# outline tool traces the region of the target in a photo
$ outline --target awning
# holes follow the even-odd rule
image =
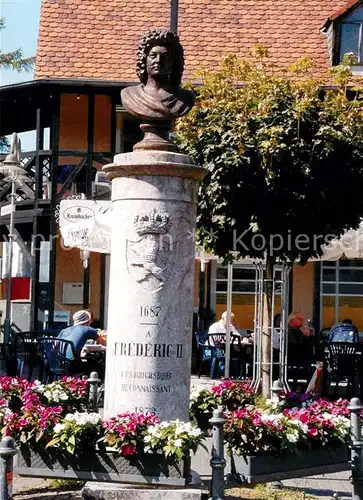
[[[334,239],[328,244],[323,247],[323,256],[319,259],[315,260],[334,261],[338,260],[343,257],[351,259],[363,258],[363,222],[361,222],[358,228],[354,230],[352,229],[346,232],[338,239]]]

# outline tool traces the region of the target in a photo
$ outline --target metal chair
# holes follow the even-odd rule
[[[33,331],[28,331],[26,332],[17,332],[13,334],[12,353],[16,360],[17,370],[17,376],[23,377],[24,368],[27,364],[28,370],[27,380],[31,380],[34,368],[42,363],[42,357],[37,343],[38,333]]]
[[[194,333],[196,344],[196,358],[197,363],[196,370],[198,374],[198,378],[200,378],[202,371],[203,367],[206,362],[210,364],[212,359],[211,354],[211,350],[207,344],[206,346],[206,340],[208,336],[208,332],[201,330]]]
[[[322,339],[327,340],[329,339],[329,335],[331,330],[331,327],[327,327],[329,328],[323,328],[320,332],[319,337]]]
[[[215,378],[216,374],[224,370],[225,355],[226,333],[216,334],[208,334],[207,341],[211,351],[211,355],[210,378]],[[232,334],[230,343],[231,345],[231,355],[230,359],[231,363],[231,373],[233,372],[237,373],[238,378],[240,375],[242,358],[244,351],[241,345],[241,336]]]
[[[72,359],[77,359],[77,354],[75,350],[73,342],[68,340],[62,339],[55,337],[41,337],[38,341],[42,353],[45,360],[46,370],[46,381],[50,382],[49,378],[56,379],[60,377],[69,375],[69,370]]]
[[[306,386],[311,379],[314,369],[315,353],[314,355],[315,347],[315,339],[312,337],[307,337],[303,342],[294,344],[290,343],[288,344],[287,367],[288,379],[291,383],[291,388],[293,391],[297,390],[298,385],[301,380],[306,381]]]
[[[335,397],[337,393],[339,382],[343,379],[347,379],[347,385],[346,396],[350,395],[351,389],[355,389],[354,393],[357,395],[357,385],[360,372],[359,361],[361,361],[359,354],[359,344],[347,342],[331,342],[327,344],[328,350],[328,361],[330,369],[330,373],[331,377],[336,379]]]

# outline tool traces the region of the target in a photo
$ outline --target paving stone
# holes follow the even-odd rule
[[[283,481],[283,485],[287,487],[296,489],[315,496],[319,498],[319,500],[331,500],[334,494],[337,494],[340,500],[352,498],[351,491],[352,491],[352,487],[350,479],[351,472],[349,471],[342,472],[296,479],[287,480]]]

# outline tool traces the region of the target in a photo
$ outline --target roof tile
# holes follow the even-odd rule
[[[318,74],[329,66],[325,39],[319,31],[327,18],[352,6],[353,0],[348,5],[347,0],[263,0],[179,0],[179,33],[187,55],[185,79],[193,79],[196,72],[202,67],[214,67],[222,54],[233,52],[242,57],[248,57],[253,43],[261,42],[268,46],[271,59],[277,68],[285,68],[301,55],[311,54],[316,61]],[[140,36],[149,28],[168,27],[170,3],[166,1],[146,0],[88,0],[42,0],[41,16],[36,71],[36,78],[54,77],[71,78],[99,78],[112,80],[135,81],[135,54]]]

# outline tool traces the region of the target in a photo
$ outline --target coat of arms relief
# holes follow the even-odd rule
[[[162,289],[172,273],[176,258],[177,243],[173,239],[169,231],[172,224],[171,217],[169,213],[152,208],[148,213],[141,214],[137,214],[134,220],[134,227],[137,233],[140,238],[136,241],[127,240],[126,258],[129,275],[145,290],[151,292],[156,292]]]

